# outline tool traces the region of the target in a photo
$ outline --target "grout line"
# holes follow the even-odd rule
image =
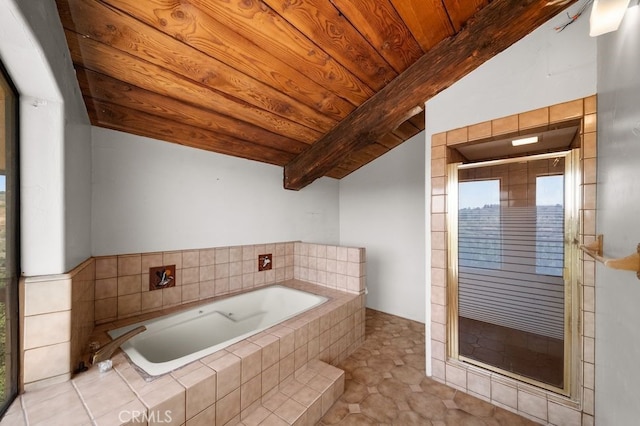
[[[81,393],[76,384],[73,380],[70,380],[71,384],[79,398],[93,425],[94,423],[95,425],[95,419],[92,414]]]
[[[24,400],[23,395],[21,395],[19,396],[20,400],[21,410],[23,414],[23,417],[25,421],[26,426],[29,426],[29,421],[28,416],[27,409],[24,403]]]

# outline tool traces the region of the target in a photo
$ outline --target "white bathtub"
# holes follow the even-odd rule
[[[327,301],[326,297],[278,285],[274,285],[209,303],[198,307],[112,330],[107,332],[113,339],[140,325],[145,325],[147,330],[135,336],[121,346],[132,362],[151,376],[161,375],[215,352]]]

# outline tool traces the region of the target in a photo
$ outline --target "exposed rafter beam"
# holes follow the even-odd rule
[[[299,190],[321,177],[355,151],[373,143],[416,113],[420,112],[420,107],[429,99],[478,67],[487,60],[506,49],[567,7],[576,0],[555,1],[543,0],[495,0],[476,14],[460,32],[436,45],[405,71],[355,110],[320,139],[286,165],[284,171],[284,185],[286,189]]]

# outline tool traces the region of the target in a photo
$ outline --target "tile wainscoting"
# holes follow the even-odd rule
[[[361,295],[365,287],[365,249],[310,243],[297,241],[262,244],[95,257],[89,259],[67,274],[23,278],[21,285],[22,356],[21,383],[20,389],[26,392],[69,380],[87,350],[90,335],[95,325],[123,321],[144,314],[148,315],[200,301],[286,281],[297,279],[328,288]],[[149,267],[176,265],[175,287],[149,291]],[[258,272],[258,255],[272,253],[272,269]]]
[[[293,279],[298,279],[331,288],[357,293],[364,291],[365,279],[365,249],[296,242],[276,243],[177,251],[96,257],[95,310],[95,322],[99,324],[172,307],[191,302],[239,292]],[[149,268],[168,265],[176,265],[175,287],[149,291]],[[258,255],[272,254],[272,269],[258,272]]]

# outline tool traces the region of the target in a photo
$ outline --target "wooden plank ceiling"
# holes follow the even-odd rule
[[[419,108],[425,101],[525,35],[575,0],[568,0],[360,0],[56,0],[76,72],[92,124],[103,127],[284,167],[285,188],[300,189],[323,175],[341,179],[424,129],[424,112]]]

